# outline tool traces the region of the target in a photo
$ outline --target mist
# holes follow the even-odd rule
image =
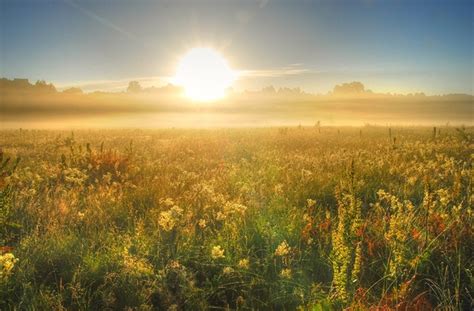
[[[268,87],[258,91],[235,92],[230,90],[225,98],[214,102],[197,102],[184,97],[182,89],[172,85],[157,87],[142,88],[137,82],[131,82],[128,90],[121,92],[99,92],[85,93],[80,89],[74,87],[59,92],[55,86],[42,81],[32,84],[27,80],[21,79],[10,80],[2,78],[0,88],[1,128],[97,128],[112,127],[123,128],[132,127],[152,128],[175,127],[191,128],[208,127],[262,127],[273,126],[352,125],[358,126],[366,124],[382,125],[391,124],[404,125],[473,124],[473,95],[455,94],[428,96],[422,93],[412,94],[381,94],[366,90],[364,85],[359,82],[345,83],[335,86],[333,90],[324,95],[310,94],[297,89]]]

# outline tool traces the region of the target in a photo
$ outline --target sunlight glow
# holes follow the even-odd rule
[[[236,77],[236,73],[230,68],[227,62],[219,53],[212,49],[208,48],[194,48],[187,53],[180,61],[173,82],[183,87],[187,96],[192,99],[198,101],[213,101],[224,97],[227,89],[232,85]]]

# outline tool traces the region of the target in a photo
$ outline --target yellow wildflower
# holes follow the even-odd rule
[[[280,243],[280,245],[276,248],[275,252],[275,256],[280,256],[282,257],[288,255],[291,249],[285,239],[284,241]]]
[[[218,213],[217,211],[216,219],[219,221],[225,220],[226,216],[225,214],[220,211]]]
[[[78,219],[81,220],[84,218],[85,214],[84,212],[78,212],[77,215]]]
[[[227,275],[232,274],[234,271],[235,270],[231,267],[226,267],[223,269],[223,273]]]
[[[238,267],[242,268],[243,269],[248,269],[249,267],[249,259],[243,258],[245,259],[241,259],[238,263]]]
[[[215,246],[212,248],[211,255],[212,258],[215,259],[225,258],[224,251],[221,247],[221,246],[217,245],[219,246]]]
[[[169,268],[174,269],[179,269],[183,266],[178,262],[180,261],[175,260],[171,260],[168,265]]]
[[[162,229],[166,231],[171,231],[175,226],[176,222],[171,212],[172,211],[165,211],[160,213],[160,217],[158,222]]]
[[[179,217],[181,217],[183,213],[183,209],[179,207],[175,204],[170,210],[161,212],[160,215],[158,223],[162,229],[166,231],[170,231],[174,229],[179,219]]]
[[[205,229],[207,225],[206,220],[204,219],[200,219],[198,223],[198,224],[201,229]]]
[[[291,278],[292,273],[291,269],[287,268],[283,268],[285,269],[282,269],[280,273],[281,277],[286,278]]]
[[[167,198],[163,200],[161,200],[162,205],[163,204],[167,207],[171,207],[175,205],[175,204],[172,198]]]
[[[0,278],[8,276],[11,272],[14,267],[15,263],[19,261],[18,260],[12,253],[7,253],[3,255],[0,255]]]

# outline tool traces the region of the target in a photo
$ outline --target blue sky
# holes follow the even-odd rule
[[[182,1],[44,0],[0,0],[0,75],[8,78],[21,77],[51,81],[60,86],[79,85],[87,89],[121,89],[133,78],[145,84],[163,84],[173,75],[179,57],[194,46],[210,46],[219,50],[229,61],[232,67],[245,73],[234,86],[238,89],[257,89],[267,85],[299,87],[307,91],[326,93],[336,84],[358,80],[374,91],[403,93],[423,91],[429,94],[454,93],[473,93],[473,1],[427,1],[415,0],[379,1],[375,0],[333,1],[265,1]]]

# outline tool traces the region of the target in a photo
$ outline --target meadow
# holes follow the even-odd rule
[[[365,127],[308,127],[241,129],[78,130],[73,132],[56,130],[2,130],[0,136],[0,309],[7,310],[325,310],[352,309],[468,310],[474,308],[474,224],[472,184],[473,127]]]

